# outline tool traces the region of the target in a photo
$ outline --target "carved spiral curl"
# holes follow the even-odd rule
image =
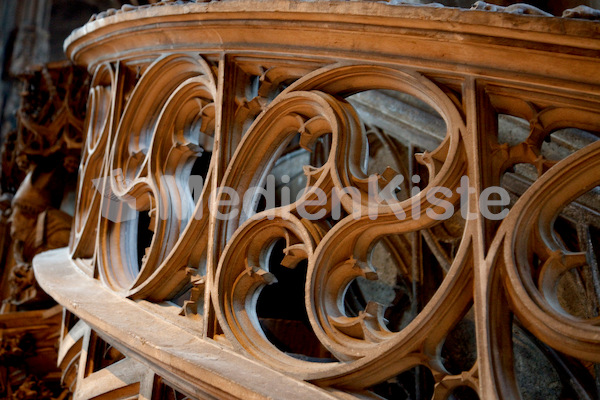
[[[460,144],[460,134],[465,128],[460,114],[450,99],[436,86],[421,75],[373,66],[338,66],[319,70],[297,81],[276,98],[252,125],[240,144],[221,184],[243,195],[250,188],[262,188],[268,173],[291,138],[300,133],[300,142],[308,148],[320,136],[331,134],[331,147],[328,161],[321,168],[305,167],[309,188],[299,200],[287,207],[233,219],[224,224],[228,243],[220,260],[212,296],[217,299],[217,317],[227,336],[233,344],[274,367],[297,374],[306,379],[322,380],[328,384],[352,385],[359,378],[362,385],[373,384],[419,364],[435,364],[439,345],[446,332],[439,332],[439,317],[454,322],[460,319],[471,300],[472,273],[468,240],[463,243],[441,287],[426,307],[410,325],[398,334],[382,329],[381,315],[360,316],[361,323],[342,332],[331,321],[353,324],[339,307],[342,295],[354,277],[375,274],[368,265],[368,256],[375,242],[386,235],[413,232],[439,223],[427,215],[427,190],[434,186],[457,187],[464,170],[464,159]],[[416,197],[420,211],[412,198],[400,204],[406,212],[406,220],[399,221],[390,205],[379,206],[376,222],[366,216],[371,200],[361,184],[366,178],[364,166],[366,148],[364,131],[355,110],[341,97],[369,89],[391,89],[414,95],[432,105],[446,121],[449,133],[438,149],[422,158],[433,178],[427,188]],[[300,228],[298,209],[312,198],[315,187],[327,192],[329,205],[333,188],[341,189],[349,186],[358,187],[361,198],[343,197],[342,204],[348,214],[358,207],[363,210],[363,217],[355,221],[351,216],[344,218],[323,238],[301,239],[308,234],[295,235],[304,247],[309,264],[306,286],[306,306],[312,327],[321,343],[344,363],[329,363],[317,365],[286,356],[267,341],[258,324],[254,307],[260,288],[272,280],[265,265],[248,264],[252,247],[264,252],[274,239],[271,230],[277,231],[280,237],[286,236],[280,226],[284,220]],[[385,364],[388,368],[377,369],[385,372],[373,373],[373,362]],[[241,209],[230,205],[221,210],[224,215]],[[266,220],[266,215],[277,215],[275,222]],[[313,254],[313,240],[320,241]],[[268,240],[262,240],[260,232],[264,232]],[[243,288],[243,294],[238,293],[236,288]],[[354,338],[347,333],[357,331]]]
[[[189,255],[188,246],[177,246],[178,241],[191,240],[183,232],[197,209],[206,206],[206,198],[195,205],[189,193],[188,180],[193,162],[214,132],[214,102],[216,88],[212,71],[205,61],[194,55],[170,55],[158,59],[148,67],[131,94],[113,141],[107,175],[111,196],[104,198],[105,203],[117,199],[111,214],[101,219],[99,236],[102,251],[99,263],[100,276],[111,288],[128,296],[145,297],[159,299],[172,296],[187,283],[186,270]],[[135,239],[140,231],[138,212],[148,212],[152,238],[140,263]],[[148,118],[139,118],[140,113]]]
[[[513,310],[525,326],[540,339],[549,345],[571,356],[596,362],[600,361],[600,344],[596,341],[600,331],[597,318],[585,320],[566,314],[557,303],[556,286],[559,277],[567,271],[578,266],[586,263],[585,254],[567,251],[557,240],[553,229],[554,221],[565,206],[590,189],[600,184],[600,142],[595,142],[570,156],[557,164],[533,184],[521,201],[517,203],[503,224],[503,229],[506,234],[504,245],[504,259],[506,274],[505,282]],[[541,269],[538,281],[534,281],[531,271],[534,247],[545,261]]]
[[[78,179],[77,196],[78,200],[70,242],[71,256],[75,258],[89,258],[93,256],[95,245],[95,238],[102,194],[104,189],[102,177],[107,145],[110,136],[115,95],[115,72],[111,66],[106,64],[98,67],[91,84],[86,117],[84,124],[85,140],[82,152],[82,157]]]

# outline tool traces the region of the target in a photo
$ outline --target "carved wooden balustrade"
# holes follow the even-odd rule
[[[70,36],[65,45],[68,57],[93,73],[85,128],[87,137],[79,173],[78,201],[69,248],[46,252],[33,260],[38,283],[66,309],[59,358],[65,383],[75,390],[75,398],[378,398],[535,398],[541,393],[594,399],[600,354],[598,245],[600,158],[600,24],[591,21],[497,12],[359,2],[239,2],[131,7],[101,15]]]

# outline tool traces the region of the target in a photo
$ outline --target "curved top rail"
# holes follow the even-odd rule
[[[102,15],[71,34],[64,43],[67,56],[77,64],[91,69],[104,61],[145,59],[167,52],[200,52],[204,54],[237,53],[267,54],[288,57],[376,62],[488,76],[504,77],[529,81],[561,79],[561,87],[565,81],[597,85],[600,55],[600,24],[591,21],[535,15],[517,15],[509,13],[426,6],[398,5],[370,2],[302,2],[283,0],[272,2],[245,0],[232,2],[190,3],[185,4],[167,3],[161,6],[128,7]],[[579,64],[576,72],[572,68],[574,60]]]

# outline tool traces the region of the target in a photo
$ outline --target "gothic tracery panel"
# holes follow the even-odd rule
[[[180,398],[200,387],[212,395],[222,395],[219,379],[201,374],[218,368],[219,362],[204,364],[204,355],[182,350],[190,346],[213,346],[229,360],[247,361],[299,384],[298,394],[310,393],[326,398],[535,398],[520,376],[528,353],[559,375],[579,373],[580,379],[555,378],[557,394],[584,393],[592,397],[600,359],[598,316],[600,278],[597,262],[600,106],[597,78],[587,73],[575,79],[566,72],[575,52],[585,72],[599,63],[575,42],[564,43],[570,50],[543,49],[543,35],[534,36],[539,62],[557,61],[541,72],[523,60],[518,68],[501,62],[508,54],[519,55],[533,44],[508,43],[490,32],[488,48],[457,27],[426,26],[449,41],[443,45],[409,24],[400,29],[382,28],[412,18],[399,14],[385,17],[369,8],[398,13],[391,5],[359,3],[338,13],[344,24],[356,24],[356,14],[375,18],[363,37],[329,21],[327,14],[302,3],[301,39],[286,30],[285,40],[264,32],[251,37],[229,29],[235,18],[219,27],[219,46],[209,26],[202,37],[189,25],[190,38],[172,37],[153,43],[156,26],[180,17],[183,24],[205,23],[204,6],[224,18],[235,11],[259,24],[280,22],[265,9],[259,17],[230,5],[195,5],[178,15],[176,5],[153,9],[136,26],[149,36],[140,46],[111,42],[119,50],[98,60],[83,32],[71,38],[71,56],[95,70],[88,106],[86,142],[80,174],[78,205],[69,257],[56,253],[67,273],[79,265],[89,274],[85,284],[123,307],[123,315],[139,308],[137,319],[168,327],[169,345],[159,333],[132,331],[104,321],[111,312],[79,305],[85,298],[74,292],[56,293],[57,277],[39,269],[48,291],[84,320],[124,356],[104,368],[119,371],[129,365],[154,371],[127,378],[127,390],[144,390]],[[331,34],[321,48],[307,47],[318,30],[310,18],[328,20]],[[480,11],[470,15],[441,10],[438,18],[467,18],[486,34]],[[125,12],[92,23],[99,31],[114,29],[109,21],[129,18]],[[558,35],[519,16],[535,34]],[[494,26],[510,37],[517,36],[499,17]],[[231,372],[228,383],[237,379],[260,393],[239,373]],[[434,52],[429,53],[410,43],[407,36]],[[170,360],[197,367],[187,372]],[[582,34],[583,24],[566,28]],[[498,64],[486,70],[487,57]],[[336,35],[347,38],[345,49]]]

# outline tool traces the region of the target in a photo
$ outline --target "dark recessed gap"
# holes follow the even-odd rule
[[[470,387],[466,386],[459,386],[458,388],[454,389],[450,396],[449,395],[448,400],[479,400],[479,397],[476,391]]]
[[[208,170],[209,170],[212,154],[212,152],[204,151],[200,156],[195,159],[191,169],[189,181],[189,187],[194,203],[197,203],[200,198],[203,188],[207,183]]]
[[[458,375],[465,371],[469,371],[473,366],[477,359],[476,336],[475,329],[474,314],[472,308],[454,327],[446,337],[442,348],[441,355],[443,365],[452,375]]]
[[[96,333],[92,333],[92,336],[90,340],[90,347],[87,352],[92,356],[88,360],[88,376],[93,373],[101,370],[124,359],[125,357],[121,352],[98,336]]]
[[[151,218],[147,210],[138,212],[137,227],[137,246],[138,264],[141,268],[142,263],[146,254],[146,249],[150,248],[153,236],[153,232],[150,228]]]
[[[307,261],[302,261],[293,269],[288,268],[281,265],[283,258],[283,251],[285,247],[285,240],[278,240],[273,246],[269,260],[269,271],[277,277],[277,282],[263,288],[257,302],[257,312],[263,331],[270,342],[280,350],[295,358],[316,362],[327,362],[336,361],[333,357],[323,346],[317,338],[313,331],[308,318],[305,305],[305,285],[307,266]]]
[[[386,381],[371,387],[369,390],[386,399],[393,400],[428,400],[433,397],[435,381],[431,372],[427,367],[419,365],[392,378]]]
[[[188,396],[176,389],[160,377],[155,377],[154,389],[153,391],[152,400],[190,400],[194,397]]]

